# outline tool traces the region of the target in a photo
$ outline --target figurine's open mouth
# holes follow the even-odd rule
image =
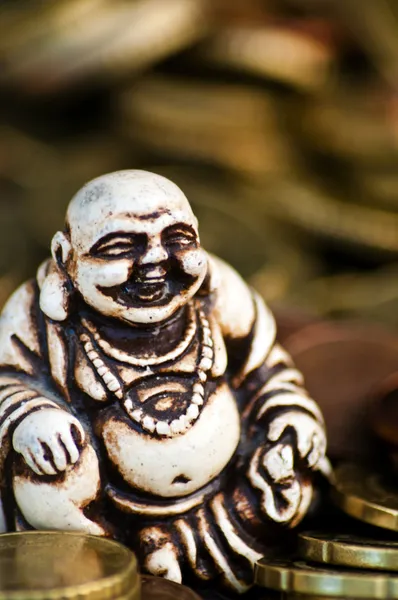
[[[105,295],[109,296],[118,303],[128,307],[139,307],[144,305],[159,306],[166,304],[174,297],[180,294],[191,287],[196,279],[186,274],[177,263],[168,268],[164,268],[162,273],[150,273],[138,270],[123,284],[111,287],[99,287],[98,289]]]
[[[167,287],[165,278],[150,278],[134,283],[133,288],[134,286],[134,295],[144,302],[154,302],[161,299],[166,292]]]
[[[159,301],[166,295],[168,288],[167,282],[165,277],[138,277],[129,280],[124,286],[124,293],[126,297],[144,303],[151,303]]]
[[[127,306],[137,306],[145,304],[162,304],[167,301],[170,291],[170,285],[166,278],[144,278],[140,279],[131,279],[123,285],[112,288],[99,288],[103,293],[112,297],[114,300]]]

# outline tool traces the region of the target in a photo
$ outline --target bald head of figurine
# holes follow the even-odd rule
[[[58,233],[53,237],[52,250],[54,259],[67,274],[72,285],[88,305],[103,315],[119,319],[132,324],[144,324],[159,323],[169,318],[193,297],[203,282],[207,272],[207,257],[200,245],[197,222],[187,199],[183,193],[174,183],[159,175],[139,170],[127,170],[104,175],[86,184],[72,199],[67,210],[66,230]]]

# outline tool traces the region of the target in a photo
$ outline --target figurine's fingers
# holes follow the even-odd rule
[[[320,436],[318,433],[314,433],[312,444],[313,448],[309,454],[307,458],[308,466],[314,469],[324,456],[326,451],[326,445],[324,437]]]
[[[57,472],[48,460],[45,459],[40,462],[40,465],[42,469],[44,474],[51,475],[57,475]]]
[[[270,449],[264,456],[262,462],[272,480],[276,482],[285,482],[290,479],[294,478],[294,456],[292,448],[290,445],[278,444]]]
[[[43,475],[43,471],[40,469],[38,465],[34,459],[32,454],[30,450],[28,450],[22,454],[24,460],[30,469],[38,475]]]
[[[318,423],[311,418],[306,416],[299,423],[297,428],[298,448],[301,457],[306,459],[308,466],[313,467],[319,459],[322,452],[324,453],[326,449],[324,442],[324,434]]]
[[[313,447],[313,437],[312,432],[308,431],[305,427],[296,427],[297,437],[297,447],[300,457],[308,462],[309,461],[309,457]]]
[[[313,468],[318,461],[320,457],[319,450],[317,447],[313,447],[313,449],[307,454],[306,459],[306,460],[308,467]]]
[[[70,464],[74,464],[78,461],[80,454],[72,435],[70,431],[69,433],[61,436],[61,440],[65,447],[69,455],[70,460]]]
[[[48,451],[48,447],[46,443],[46,445],[41,444],[37,451],[34,455],[35,460],[41,470],[42,470],[44,474],[51,475],[56,475],[57,473],[55,469],[48,459],[44,456]]]
[[[308,461],[310,453],[317,447],[319,440],[323,437],[323,432],[320,425],[310,415],[294,411],[290,411],[277,417],[271,422],[268,433],[268,439],[273,442],[278,441],[287,427],[292,427],[296,433],[297,450],[301,458]],[[316,460],[316,451],[311,458],[311,460]]]
[[[270,441],[274,442],[278,441],[282,434],[286,428],[290,423],[285,420],[282,416],[275,419],[270,425],[268,432],[268,436],[267,436]]]
[[[60,472],[65,471],[68,463],[68,459],[67,454],[65,448],[62,443],[61,437],[59,434],[56,442],[55,440],[51,446],[53,461],[57,470]]]

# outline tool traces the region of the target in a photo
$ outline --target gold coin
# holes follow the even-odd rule
[[[375,600],[390,599],[390,600],[398,598],[398,576],[387,572],[364,571],[332,568],[323,566],[316,566],[302,560],[292,559],[277,559],[263,558],[257,564],[255,570],[255,581],[257,585],[288,593],[306,594],[312,596],[327,597],[371,598]]]
[[[60,600],[66,598],[70,600],[100,600],[104,599],[125,600],[140,600],[140,580],[137,570],[136,558],[132,552],[117,542],[97,537],[75,533],[55,532],[33,532],[7,534],[0,536],[0,600]]]
[[[205,2],[196,0],[138,0],[134,2],[106,2],[93,10],[96,16],[83,11],[81,20],[73,26],[74,18],[63,28],[55,28],[38,40],[35,46],[24,52],[13,48],[4,56],[7,60],[0,74],[1,81],[37,94],[54,93],[80,82],[95,86],[97,81],[111,81],[124,77],[134,71],[148,68],[196,42],[207,33],[209,25]]]
[[[355,568],[376,569],[380,569],[392,571],[398,571],[398,542],[382,541],[345,534],[336,535],[325,533],[311,532],[299,534],[299,540],[298,551],[299,555],[308,560],[316,562],[338,565]]]
[[[382,474],[367,469],[358,465],[350,463],[342,465],[336,469],[334,487],[332,491],[332,497],[335,503],[345,512],[351,516],[376,526],[391,530],[398,531],[398,489],[388,482]]]
[[[200,600],[200,597],[193,591],[189,588],[185,586],[165,579],[161,577],[157,577],[144,575],[142,578],[142,594],[143,600]]]
[[[288,594],[283,594],[282,599],[283,600],[336,600],[337,596],[326,596],[307,594],[302,594],[286,593]],[[358,597],[351,596],[349,600],[364,600]]]
[[[235,26],[221,29],[199,52],[199,58],[206,62],[261,77],[269,78],[280,81],[302,90],[312,90],[324,87],[331,75],[335,52],[331,45],[307,35],[293,27],[276,25],[256,26]],[[283,54],[283,62],[279,57]]]

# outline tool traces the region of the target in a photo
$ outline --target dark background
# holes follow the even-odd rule
[[[34,274],[37,266],[47,255],[52,234],[61,226],[68,199],[88,180],[105,172],[127,168],[142,168],[164,173],[183,188],[199,216],[203,245],[231,262],[261,292],[274,308],[292,308],[316,316],[378,321],[392,327],[398,323],[398,96],[398,17],[393,0],[237,0],[208,2],[195,0],[2,0],[0,11],[0,96],[1,118],[0,157],[0,304],[20,281]]]

